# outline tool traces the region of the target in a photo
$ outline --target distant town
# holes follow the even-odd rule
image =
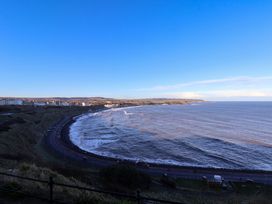
[[[122,106],[127,105],[152,105],[159,104],[163,105],[174,104],[184,104],[198,102],[202,102],[202,100],[194,99],[167,99],[163,98],[149,99],[117,99],[98,97],[82,97],[62,98],[58,97],[50,98],[26,98],[4,97],[0,97],[0,106],[7,105],[11,105],[46,106],[84,106],[103,105],[106,107],[114,107],[122,105]]]

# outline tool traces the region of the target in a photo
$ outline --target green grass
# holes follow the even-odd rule
[[[122,200],[118,200],[114,198],[110,197],[108,197],[100,198],[91,196],[85,193],[83,193],[74,199],[74,204],[134,204],[136,203],[132,201]]]
[[[272,186],[260,184],[255,183],[239,182],[232,182],[235,188],[236,193],[242,194],[244,195],[248,195],[257,194],[261,193],[269,195],[269,194],[272,195]]]
[[[54,186],[54,199],[67,203],[85,203],[99,203],[103,204],[120,203],[128,204],[131,202],[124,200],[119,200],[113,197],[102,194],[92,192],[84,191],[72,188],[68,188],[60,186]],[[21,192],[32,195],[41,197],[48,198],[48,193],[49,191],[48,184],[39,183],[26,180],[19,179],[17,178],[0,176],[1,183],[0,188],[6,191],[13,191],[11,192],[5,193],[5,197],[10,198],[13,200],[20,200],[23,196],[19,193]],[[12,174],[20,176],[29,177],[38,179],[43,180],[47,180],[52,175],[54,182],[65,184],[78,186],[85,187],[94,187],[94,186],[87,184],[72,177],[66,177],[50,169],[37,166],[33,164],[22,163],[18,169],[13,169]],[[4,171],[1,168],[0,171]]]
[[[22,187],[19,183],[14,181],[9,181],[11,182],[7,182],[1,185],[0,186],[0,194],[1,196],[10,197],[14,199],[12,200],[18,200],[22,199],[23,195],[19,193],[22,189]]]
[[[8,121],[12,124],[8,125],[9,130],[5,131],[0,131],[0,160],[6,160],[6,163],[9,159],[12,162],[17,161],[22,162],[26,161],[29,162],[42,163],[46,158],[43,150],[41,146],[41,142],[44,135],[49,127],[55,122],[61,118],[66,115],[80,114],[87,111],[88,109],[84,107],[49,107],[51,108],[43,107],[33,107],[24,106],[20,107],[13,107],[16,111],[15,113],[7,118],[6,116],[4,121]],[[10,107],[6,107],[8,111],[12,111]],[[1,107],[3,112],[5,107]],[[3,117],[0,117],[3,121]]]
[[[1,114],[0,112],[0,124],[7,121],[12,117],[10,116],[1,115]]]
[[[197,189],[202,189],[207,187],[207,185],[204,181],[200,180],[192,179],[185,179],[179,178],[175,180],[175,181],[178,187],[179,186],[184,188]]]

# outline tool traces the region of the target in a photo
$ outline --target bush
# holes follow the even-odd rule
[[[75,198],[73,203],[76,204],[134,204],[135,202],[124,200],[117,200],[111,197],[105,197],[100,198],[86,194],[87,193],[82,193],[77,197]]]
[[[19,169],[20,169],[21,172],[28,172],[26,171],[30,170],[30,165],[26,164],[27,163],[22,163],[22,164]]]
[[[98,199],[94,197],[89,196],[85,194],[81,194],[81,195],[74,199],[74,203],[77,204],[102,204],[102,202]]]
[[[149,175],[143,173],[138,171],[134,168],[130,166],[122,165],[117,165],[109,167],[100,170],[100,176],[102,179],[106,184],[110,184],[122,186],[133,190],[139,188],[145,189],[149,188],[150,182],[151,184],[151,179]]]
[[[174,180],[170,178],[166,175],[164,175],[160,178],[160,182],[164,185],[171,188],[176,188],[176,184]]]
[[[8,182],[0,186],[1,192],[1,194],[5,196],[10,197],[16,200],[17,199],[19,199],[23,197],[24,196],[20,193],[22,189],[22,186],[16,182],[12,181],[13,182]]]

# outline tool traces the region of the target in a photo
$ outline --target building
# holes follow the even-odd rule
[[[6,103],[4,99],[1,99],[0,101],[0,105],[7,105],[4,103]]]
[[[17,99],[4,99],[0,100],[0,105],[23,105],[23,100]]]
[[[34,105],[33,102],[29,101],[23,101],[23,105],[29,106]]]
[[[34,102],[34,105],[37,106],[45,106],[47,104],[44,102]]]
[[[64,106],[69,106],[71,105],[67,102],[61,102],[61,104],[59,105]]]
[[[118,104],[105,104],[104,107],[108,108],[112,108],[117,107],[120,105]]]

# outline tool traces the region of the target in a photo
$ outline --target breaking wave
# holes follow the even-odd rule
[[[164,106],[160,105],[118,108],[110,109],[94,113],[88,113],[77,118],[76,122],[71,125],[70,130],[70,138],[73,143],[83,150],[102,156],[128,160],[162,164],[171,164],[183,166],[193,166],[223,168],[238,169],[251,169],[272,170],[272,162],[271,158],[272,152],[272,102],[218,102],[216,103],[199,103],[195,105],[172,105]]]

